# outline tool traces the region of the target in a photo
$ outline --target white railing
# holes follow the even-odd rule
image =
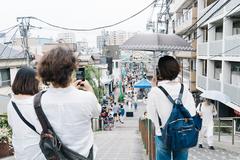
[[[240,35],[235,35],[227,37],[226,36],[225,43],[225,48],[224,55],[227,56],[240,56]]]
[[[5,96],[0,95],[0,114],[7,113],[7,106],[9,102],[10,98],[11,97]]]
[[[226,5],[225,10],[228,11],[232,10],[236,5],[237,4],[239,3],[239,0],[232,0]]]
[[[225,83],[224,86],[224,93],[229,96],[232,102],[238,105],[240,105],[240,87],[235,86],[230,84]]]
[[[207,51],[208,43],[206,42],[202,43],[200,43],[198,44],[197,55],[200,56],[207,56]]]
[[[213,41],[209,43],[209,55],[222,55],[223,51],[222,47],[223,43],[223,41],[221,40],[215,40],[217,41]]]
[[[216,90],[221,91],[221,82],[219,80],[213,79],[208,79],[208,89],[211,90]]]
[[[207,87],[207,78],[205,76],[199,75],[197,77],[197,86],[203,89],[206,89]]]

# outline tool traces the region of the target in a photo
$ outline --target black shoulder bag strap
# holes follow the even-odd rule
[[[49,127],[49,123],[47,119],[46,120],[46,115],[44,113],[41,106],[41,98],[44,93],[46,92],[44,91],[42,91],[35,95],[34,100],[34,108],[37,116],[42,127],[44,133],[47,133],[49,128],[51,130],[53,131],[51,125]]]
[[[159,86],[159,88],[166,96],[172,104],[175,104],[175,101],[173,99],[165,89],[161,86]],[[181,88],[179,93],[178,100],[180,100],[181,101],[183,96],[184,86],[181,82]],[[158,114],[157,113],[158,117],[158,118],[160,126],[162,125],[161,119],[160,118]]]
[[[11,101],[12,104],[16,112],[23,122],[30,128],[39,135],[40,135],[37,131],[35,127],[29,122],[25,119],[23,115],[22,115],[15,102]]]
[[[51,125],[43,111],[41,104],[41,99],[42,95],[46,92],[44,91],[42,91],[35,95],[34,100],[34,108],[41,125],[43,130],[43,133],[48,133],[48,129],[49,129],[56,134],[53,129]],[[78,153],[69,149],[70,148],[65,147],[65,149],[66,149],[70,152],[76,156],[81,157],[85,159],[85,157],[84,157]],[[89,159],[93,159],[93,146],[92,146],[89,153],[88,158]],[[58,138],[60,137],[57,138],[59,142],[56,143],[62,143],[60,139]]]

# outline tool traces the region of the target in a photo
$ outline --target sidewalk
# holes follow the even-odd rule
[[[115,128],[114,127],[112,131],[100,131],[95,133],[95,141],[98,147],[98,150],[96,160],[145,160],[147,159],[146,152],[143,145],[138,129],[138,124],[139,116],[143,114],[145,107],[140,106],[138,111],[134,113],[134,117],[126,117],[124,121],[124,124],[117,124]]]
[[[214,143],[216,147],[229,151],[238,153],[239,155],[240,153],[240,135],[235,135],[234,145],[232,145],[232,136],[230,135],[228,135],[224,134],[226,135],[221,135],[221,139],[219,143],[218,140],[218,135],[214,135]]]

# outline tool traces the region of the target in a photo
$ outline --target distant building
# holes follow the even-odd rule
[[[120,59],[120,50],[118,45],[107,45],[109,46],[105,46],[103,50],[103,55],[107,57],[112,57],[114,59]]]
[[[77,50],[77,44],[75,43],[45,43],[42,47],[42,53],[45,53],[49,51],[54,48],[55,48],[59,46],[65,47],[73,51],[74,52],[78,51]]]
[[[97,48],[101,50],[102,49],[106,46],[111,45],[121,45],[127,40],[135,34],[135,33],[128,32],[124,31],[109,31],[111,32],[106,31],[102,31],[100,36],[97,36]]]
[[[59,33],[57,37],[58,37],[59,40],[63,40],[63,43],[76,43],[76,40],[75,33],[68,32],[66,33]]]
[[[31,37],[28,39],[29,51],[33,54],[41,54],[42,52],[42,46],[47,43],[52,43],[53,41],[53,39],[51,38],[47,38],[35,37]],[[20,51],[22,48],[22,40],[21,38],[17,38],[13,41],[13,45],[17,47]]]
[[[77,52],[81,53],[82,52],[86,52],[88,49],[88,42],[85,40],[80,41],[76,42],[77,46]]]

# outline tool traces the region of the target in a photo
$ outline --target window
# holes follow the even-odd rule
[[[233,34],[234,35],[240,34],[240,21],[234,21],[233,24],[233,32],[232,30]]]
[[[191,60],[191,71],[196,71],[196,60],[192,59],[194,60]]]
[[[203,76],[207,76],[207,60],[203,60],[202,63],[202,74]]]
[[[203,42],[208,42],[208,29],[209,28],[205,27],[203,29]]]
[[[0,69],[0,87],[6,86],[10,85],[10,69]]]
[[[222,62],[220,61],[215,61],[214,64],[214,79],[220,80],[220,78],[222,67]]]
[[[232,62],[231,65],[231,73],[230,82],[231,84],[239,86],[240,84],[240,62]]]
[[[118,62],[115,62],[115,67],[118,68]]]
[[[223,26],[216,26],[215,40],[221,40],[223,37]]]

